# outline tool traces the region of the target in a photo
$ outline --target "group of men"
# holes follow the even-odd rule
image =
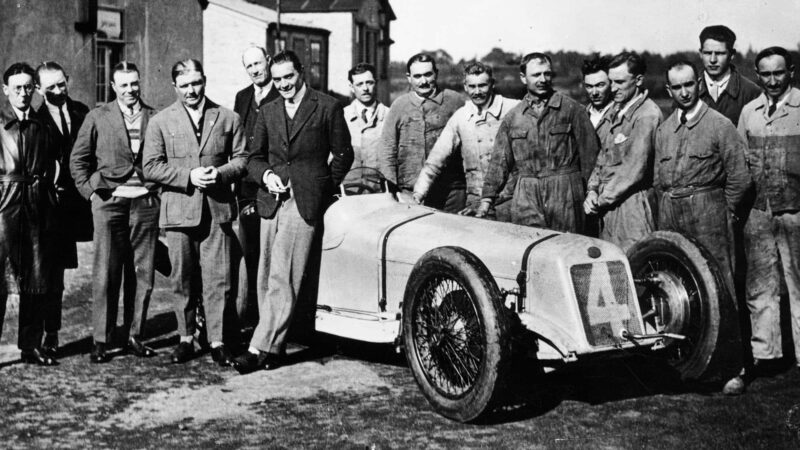
[[[725,385],[726,394],[742,393],[748,378],[782,358],[778,303],[782,268],[789,292],[796,357],[800,362],[800,94],[792,85],[793,67],[789,52],[776,46],[761,51],[754,61],[761,87],[743,77],[733,65],[735,34],[725,26],[709,26],[699,34],[703,71],[686,59],[669,64],[664,85],[676,108],[666,119],[643,87],[647,63],[633,51],[586,61],[582,73],[590,104],[584,106],[553,89],[553,62],[546,53],[530,53],[520,61],[520,79],[528,91],[519,102],[496,93],[492,68],[477,61],[464,67],[465,102],[459,93],[438,87],[436,62],[429,54],[416,54],[406,63],[410,90],[387,107],[377,100],[375,67],[361,62],[347,73],[354,99],[346,108],[304,83],[302,62],[289,50],[270,57],[262,47],[247,48],[241,60],[253,84],[236,94],[235,113],[206,99],[204,70],[197,60],[179,61],[171,72],[178,101],[158,113],[141,101],[137,66],[123,61],[114,68],[111,83],[117,99],[91,111],[68,98],[64,69],[52,62],[35,69],[16,63],[4,75],[4,88],[10,103],[0,115],[4,158],[0,228],[20,239],[4,239],[1,258],[11,260],[20,286],[20,347],[24,361],[46,365],[55,364],[64,268],[75,267],[74,244],[86,227],[66,227],[51,239],[55,213],[66,223],[85,214],[79,195],[91,202],[95,244],[93,286],[94,363],[106,362],[122,279],[134,308],[127,323],[127,350],[143,358],[156,353],[141,340],[153,282],[155,250],[160,227],[166,233],[180,340],[171,361],[184,363],[196,354],[197,311],[202,310],[212,359],[243,373],[283,365],[287,332],[325,207],[350,167],[375,167],[396,187],[402,199],[450,212],[569,232],[595,234],[626,249],[656,229],[676,230],[695,238],[714,256],[729,292],[735,293],[736,245],[745,248],[746,299],[752,326],[752,365]],[[256,292],[259,318],[247,350],[235,358],[225,343],[224,318],[235,297],[246,298]],[[45,100],[38,112],[29,109],[33,81]],[[73,245],[50,264],[42,258],[67,241]]]

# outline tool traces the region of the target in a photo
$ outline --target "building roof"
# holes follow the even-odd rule
[[[254,2],[247,0],[209,0],[209,3],[231,10],[268,24],[272,23],[277,21],[277,13],[274,9],[270,9],[259,4],[261,2]],[[305,20],[299,20],[295,18],[282,18],[283,24],[307,27],[313,27],[313,23]]]
[[[281,11],[289,13],[320,12],[355,12],[360,10],[362,5],[366,0],[281,0]],[[388,0],[378,0],[387,16],[388,20],[397,20]],[[277,9],[277,0],[247,0],[274,10]]]

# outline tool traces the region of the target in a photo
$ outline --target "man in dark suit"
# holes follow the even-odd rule
[[[241,322],[247,326],[254,325],[258,318],[248,311],[249,306],[256,304],[256,282],[259,253],[259,230],[260,218],[255,211],[255,201],[258,185],[244,177],[237,186],[237,192],[239,211],[239,223],[237,234],[241,256],[241,260],[233,267],[239,267],[239,276],[237,298],[237,311]],[[260,109],[269,102],[280,97],[272,82],[269,70],[269,57],[264,48],[253,46],[245,50],[242,56],[242,63],[253,84],[236,93],[234,111],[240,115],[247,145],[252,145],[253,133]]]
[[[303,67],[295,53],[287,51],[276,54],[270,68],[273,81],[283,99],[270,102],[260,111],[249,156],[248,167],[249,178],[260,185],[256,206],[261,217],[261,252],[258,283],[259,320],[248,350],[233,362],[237,370],[246,373],[263,368],[274,369],[282,363],[287,332],[293,313],[315,232],[336,185],[340,183],[351,166],[354,157],[349,134],[341,106],[332,98],[309,88],[303,81]]]
[[[176,295],[175,308],[180,341],[172,357],[172,363],[182,363],[194,357],[193,335],[196,329],[197,302],[202,298],[206,318],[207,334],[213,360],[223,367],[231,364],[231,354],[223,344],[223,314],[232,297],[230,258],[235,237],[231,223],[236,219],[236,201],[231,185],[242,177],[246,169],[246,157],[244,135],[238,115],[205,97],[205,76],[200,61],[190,59],[177,62],[172,69],[172,78],[178,100],[154,117],[147,132],[144,151],[144,170],[146,179],[160,184],[162,203],[160,225],[165,228],[172,267],[171,276]]]
[[[42,349],[51,356],[55,358],[58,346],[58,333],[61,327],[61,316],[65,268],[73,269],[78,267],[78,262],[76,242],[90,241],[92,237],[92,219],[90,203],[80,196],[69,170],[69,160],[72,147],[89,108],[85,105],[70,98],[68,94],[68,78],[62,66],[55,62],[44,62],[37,67],[35,74],[37,90],[44,100],[36,112],[45,124],[49,126],[55,153],[58,174],[55,183],[57,195],[57,203],[54,213],[55,222],[60,226],[53,228],[53,265],[51,275],[51,281],[45,304],[44,336]]]
[[[149,121],[156,112],[140,100],[140,77],[138,69],[133,63],[122,61],[113,68],[111,85],[117,99],[90,111],[77,135],[70,159],[70,171],[80,194],[90,200],[94,226],[93,309],[94,345],[90,356],[92,363],[103,363],[110,360],[107,350],[116,326],[117,308],[124,265],[135,267],[136,284],[133,299],[133,316],[130,324],[127,350],[139,357],[151,357],[156,353],[141,341],[154,280],[154,258],[158,235],[159,197],[154,183],[145,181],[142,170],[142,140]]]

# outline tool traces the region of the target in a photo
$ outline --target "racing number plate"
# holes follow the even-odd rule
[[[588,342],[592,346],[605,346],[617,344],[620,340],[620,330],[625,329],[636,334],[641,333],[637,320],[634,320],[634,310],[631,304],[632,298],[625,265],[618,261],[573,265],[570,270],[572,281]]]

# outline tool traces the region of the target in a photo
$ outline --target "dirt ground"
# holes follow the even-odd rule
[[[294,346],[290,365],[268,372],[263,371],[243,376],[230,369],[218,368],[206,354],[184,365],[169,364],[170,351],[177,340],[165,278],[158,276],[145,337],[158,351],[157,357],[143,360],[118,352],[108,365],[91,365],[87,357],[91,347],[90,310],[90,246],[82,243],[80,259],[83,267],[69,273],[59,367],[45,368],[21,364],[16,346],[17,318],[9,313],[0,346],[0,448],[549,448],[798,448],[800,444],[800,372],[793,368],[770,378],[757,380],[742,397],[722,397],[714,387],[685,387],[666,377],[662,367],[644,358],[630,358],[537,379],[529,368],[519,363],[507,405],[480,425],[463,425],[436,415],[418,390],[403,357],[387,347],[366,345],[320,336],[312,346]]]

